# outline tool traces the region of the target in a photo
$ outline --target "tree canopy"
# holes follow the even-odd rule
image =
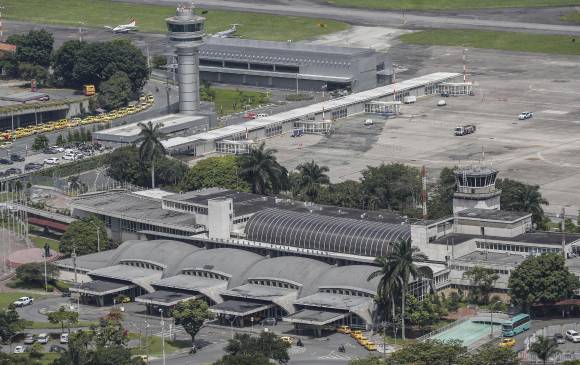
[[[43,29],[39,30],[32,30],[25,34],[18,34],[12,35],[7,38],[7,43],[16,45],[16,51],[15,55],[16,59],[19,63],[25,63],[47,67],[50,65],[54,41],[53,35]]]
[[[265,147],[265,142],[263,142],[257,147],[252,147],[248,154],[242,155],[240,164],[242,168],[240,173],[251,186],[253,193],[265,195],[269,192],[277,193],[282,190],[287,186],[288,178],[288,174],[286,169],[278,163],[275,154],[277,150]]]
[[[69,255],[73,252],[73,248],[76,248],[76,255],[82,255],[97,252],[99,242],[100,244],[100,249],[105,250],[109,248],[108,236],[104,223],[95,217],[91,216],[73,222],[69,226],[67,230],[62,237],[59,246],[59,252]],[[97,228],[100,234],[97,237]]]
[[[20,319],[19,315],[16,311],[14,306],[11,306],[7,309],[0,309],[0,338],[3,342],[7,342],[11,340],[14,335],[15,335],[24,328],[24,320]]]
[[[181,325],[184,329],[191,337],[193,343],[196,335],[207,320],[214,318],[213,313],[209,311],[209,307],[206,301],[200,300],[190,300],[188,301],[184,301],[177,303],[171,313],[176,325]]]
[[[41,134],[36,136],[32,145],[32,149],[38,151],[38,150],[42,150],[48,147],[49,142],[47,137],[45,135]]]
[[[545,216],[542,206],[550,204],[543,197],[539,190],[539,186],[526,184],[518,181],[507,179],[498,179],[496,183],[497,188],[502,190],[500,203],[502,210],[532,213],[532,221],[541,229],[545,228],[547,218]]]
[[[36,284],[36,285],[44,283],[45,275],[45,264],[42,262],[30,262],[22,265],[16,268],[16,278],[22,282],[29,284]],[[54,263],[48,262],[46,264],[47,281],[52,281],[59,277],[59,269]]]
[[[574,290],[580,288],[580,282],[576,276],[569,271],[561,254],[551,253],[533,257],[529,257],[524,261],[515,269],[511,273],[508,284],[510,294],[513,302],[527,309],[534,304],[546,304],[553,303],[566,298],[570,298],[573,294]]]
[[[61,47],[56,51],[53,58],[54,70],[54,75],[57,82],[63,86],[68,87],[75,87],[80,86],[75,83],[73,72],[76,60],[77,60],[78,54],[81,49],[86,46],[86,43],[78,40],[70,40],[63,43]]]
[[[196,190],[204,188],[217,187],[239,191],[250,191],[250,186],[239,174],[242,169],[240,165],[240,157],[233,155],[210,157],[199,161],[188,170],[179,187],[185,191]]]
[[[499,276],[494,269],[486,268],[479,266],[474,266],[464,272],[464,276],[471,281],[470,297],[472,301],[478,304],[487,304],[489,300],[489,294],[493,288],[494,282],[499,279]]]
[[[79,313],[76,311],[68,311],[62,307],[57,311],[49,312],[47,317],[50,323],[59,324],[61,325],[61,330],[63,333],[66,324],[68,329],[70,333],[70,326],[77,323],[79,319]]]
[[[99,92],[97,98],[98,103],[101,108],[108,110],[117,109],[126,106],[131,99],[132,93],[132,85],[128,75],[121,71],[117,71],[107,80],[101,83]]]
[[[466,353],[466,349],[460,340],[441,341],[437,340],[429,340],[418,342],[405,346],[401,349],[393,353],[390,360],[398,364],[429,365],[443,365],[456,364],[459,357]]]
[[[256,365],[269,364],[265,360],[272,359],[281,364],[286,364],[289,360],[288,350],[291,345],[281,340],[279,336],[271,332],[262,332],[257,336],[252,336],[248,334],[235,333],[233,340],[229,340],[228,344],[225,348],[226,355],[213,365],[248,364]],[[247,362],[252,358],[256,358],[256,362]]]

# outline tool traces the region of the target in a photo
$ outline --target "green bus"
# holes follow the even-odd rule
[[[530,329],[531,320],[529,314],[521,313],[505,321],[502,326],[502,331],[503,337],[512,337],[518,334]]]

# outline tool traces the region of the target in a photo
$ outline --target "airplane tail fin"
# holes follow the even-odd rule
[[[133,26],[137,25],[136,24],[136,19],[131,19],[129,24]]]

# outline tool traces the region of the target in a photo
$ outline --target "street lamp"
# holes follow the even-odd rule
[[[165,352],[164,333],[164,324],[163,309],[159,307],[159,311],[161,316],[161,324],[162,342],[162,351],[163,361],[163,365],[165,365]]]
[[[92,221],[89,222],[96,228],[97,238],[97,249],[99,253],[100,251],[100,227]]]
[[[490,334],[489,336],[490,338],[493,337],[493,309],[497,304],[502,303],[502,302],[498,300],[490,305],[490,326],[491,324],[490,330]]]

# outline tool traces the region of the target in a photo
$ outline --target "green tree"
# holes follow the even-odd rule
[[[151,62],[152,62],[154,68],[161,68],[161,67],[166,65],[167,63],[167,59],[165,55],[159,54],[155,54],[157,55],[153,55]]]
[[[406,298],[407,296],[407,288],[411,278],[415,279],[422,274],[428,277],[429,273],[422,273],[420,269],[415,263],[427,260],[426,254],[420,253],[418,247],[413,247],[410,239],[395,242],[391,250],[386,256],[384,261],[388,261],[392,269],[391,274],[400,282],[401,298]],[[401,320],[402,338],[405,339],[405,300],[401,299]]]
[[[428,296],[421,300],[412,295],[407,295],[406,304],[406,319],[412,324],[420,327],[422,330],[426,327],[434,324],[441,319],[442,309],[440,305],[436,303],[436,296],[434,297]]]
[[[37,361],[32,361],[28,358],[24,356],[22,356],[18,354],[9,354],[2,352],[0,352],[0,365],[37,365],[41,364]]]
[[[580,287],[580,282],[576,276],[568,270],[564,258],[559,254],[551,253],[533,257],[529,257],[519,265],[516,269],[512,270],[508,283],[509,293],[514,303],[520,305],[524,310],[528,310],[531,305],[542,303],[553,303],[573,296],[574,291]]]
[[[176,159],[161,156],[156,159],[155,164],[156,169],[155,172],[155,180],[158,185],[171,186],[176,186],[183,180],[185,176],[188,171],[188,168],[186,164]]]
[[[86,192],[87,188],[86,186],[81,180],[79,175],[71,175],[67,180],[69,189],[77,193],[82,193]]]
[[[443,341],[435,340],[428,340],[426,341],[418,342],[404,346],[403,348],[394,352],[390,359],[390,363],[401,364],[426,365],[445,365],[456,364],[459,358],[466,354],[466,348],[462,345],[462,341],[458,340]]]
[[[9,308],[5,309],[0,309],[0,339],[4,342],[9,342],[17,333],[23,329],[25,324],[23,320],[19,318],[19,314],[16,312],[15,308],[12,304]]]
[[[316,201],[322,186],[330,183],[329,177],[325,173],[329,171],[328,167],[324,166],[320,166],[313,161],[304,163],[297,166],[298,173],[298,177],[296,180],[297,187],[296,189],[305,200],[312,202]]]
[[[139,156],[141,165],[144,166],[148,163],[151,167],[151,187],[155,189],[155,162],[157,157],[164,156],[167,152],[161,141],[165,135],[160,130],[163,126],[160,122],[154,126],[150,120],[147,124],[141,122],[137,124],[141,129],[139,137],[134,143],[139,146]]]
[[[514,211],[531,213],[533,222],[541,229],[545,228],[547,219],[545,216],[542,205],[548,205],[549,203],[540,193],[538,185],[529,185],[514,180],[506,179],[501,179],[496,182],[496,187],[502,190],[501,199],[500,203],[503,210],[510,211]]]
[[[287,171],[280,166],[275,156],[276,149],[265,148],[265,143],[263,142],[257,147],[252,147],[249,153],[242,156],[240,164],[242,168],[241,174],[252,187],[252,193],[265,195],[270,190],[276,192],[276,187],[281,187],[283,181],[287,176]]]
[[[428,214],[430,219],[436,219],[452,215],[453,213],[453,195],[455,191],[455,180],[454,169],[446,167],[440,172],[439,178],[428,201]]]
[[[108,176],[117,181],[123,182],[127,182],[141,186],[146,186],[146,171],[143,170],[140,164],[139,151],[136,147],[131,145],[118,148],[109,154],[107,161],[108,166],[107,173]]]
[[[388,314],[387,308],[390,304],[391,311],[391,320],[394,321],[395,317],[395,303],[401,290],[401,283],[400,278],[395,275],[395,262],[387,257],[383,256],[375,257],[375,262],[379,268],[379,269],[371,273],[367,279],[368,282],[378,277],[380,277],[377,289],[377,296],[378,302],[386,318]]]
[[[221,360],[228,359],[228,361],[235,359],[245,359],[252,357],[259,359],[265,358],[274,360],[281,364],[286,364],[289,360],[288,350],[291,345],[281,340],[279,336],[271,332],[261,332],[259,336],[252,336],[248,334],[244,334],[236,333],[225,348],[226,356]],[[229,364],[233,364],[236,362],[219,362],[218,360],[217,365]]]
[[[474,266],[464,272],[463,276],[470,280],[470,295],[473,301],[477,304],[488,304],[489,294],[493,288],[494,282],[499,279],[499,276],[494,269],[486,268],[479,266]]]
[[[192,344],[195,344],[195,336],[199,331],[207,320],[213,319],[214,317],[213,313],[209,311],[209,306],[204,300],[190,300],[188,301],[184,301],[177,303],[171,313],[176,325],[181,325],[184,329],[192,338]]]
[[[44,283],[45,275],[45,266],[43,262],[30,262],[17,267],[16,272],[16,278],[20,281],[28,284],[32,284],[36,285]],[[57,266],[51,262],[47,262],[46,265],[47,280],[50,282],[58,278],[59,270]]]
[[[499,348],[493,345],[487,345],[480,348],[476,352],[462,357],[458,364],[461,365],[516,365],[520,364],[517,354],[514,350],[507,348]]]
[[[57,311],[49,312],[47,317],[50,323],[57,324],[61,324],[61,332],[64,332],[65,323],[67,326],[69,334],[70,332],[70,326],[74,325],[74,324],[78,323],[79,317],[79,313],[75,311],[68,311],[62,307]]]
[[[74,68],[78,55],[82,48],[88,44],[77,40],[70,40],[63,43],[63,44],[55,53],[53,60],[55,78],[60,85],[67,87],[79,87],[80,85],[76,84],[73,75]]]
[[[217,187],[239,191],[250,191],[250,185],[238,176],[242,169],[240,165],[240,157],[233,155],[222,156],[210,157],[199,161],[188,170],[180,185],[182,190],[188,191],[191,190],[196,190],[204,188]]]
[[[387,165],[383,164],[377,167],[368,166],[362,173],[361,181],[364,193],[367,198],[367,209],[385,209],[403,211],[410,208],[415,208],[418,204],[421,188],[421,183],[419,171],[417,168],[395,163]]]
[[[67,230],[63,235],[59,245],[59,251],[65,255],[69,255],[73,252],[73,248],[76,249],[76,255],[82,255],[97,252],[99,244],[101,250],[108,249],[108,238],[106,228],[103,222],[93,216],[90,216],[73,222],[69,226]],[[97,236],[97,228],[99,233]]]
[[[92,351],[88,348],[93,346],[94,336],[94,331],[85,331],[81,330],[77,332],[70,334],[67,349],[61,354],[59,358],[54,361],[52,365],[89,365],[92,357]]]
[[[53,48],[54,40],[53,36],[45,30],[32,30],[23,35],[11,35],[6,41],[17,46],[15,55],[18,62],[21,63],[27,63],[46,67],[50,65],[51,56]]]
[[[540,360],[542,360],[544,365],[546,364],[549,358],[560,353],[560,351],[558,348],[558,344],[550,338],[542,336],[538,336],[535,341],[530,346],[530,352],[535,353]]]
[[[55,144],[58,146],[63,146],[66,142],[62,134],[59,134],[57,137]]]
[[[132,86],[131,81],[124,72],[118,71],[107,80],[101,83],[99,92],[97,96],[97,100],[100,107],[107,110],[111,110],[126,106],[131,99],[132,93]]]
[[[366,358],[354,359],[349,361],[348,365],[385,365],[387,364],[384,358],[379,357],[375,356],[371,356]]]
[[[36,136],[32,145],[32,149],[36,151],[42,150],[46,148],[48,148],[48,143],[49,143],[48,139],[45,135],[41,134]]]
[[[38,87],[44,84],[48,77],[48,73],[46,69],[40,65],[36,65],[27,63],[20,63],[18,67],[18,72],[21,79],[27,80],[31,80],[35,79]]]
[[[327,187],[322,188],[318,197],[318,203],[348,208],[354,208],[361,209],[365,207],[365,199],[363,195],[362,186],[360,182],[349,180],[341,182],[335,184],[331,184]],[[290,187],[293,187],[292,182]]]

